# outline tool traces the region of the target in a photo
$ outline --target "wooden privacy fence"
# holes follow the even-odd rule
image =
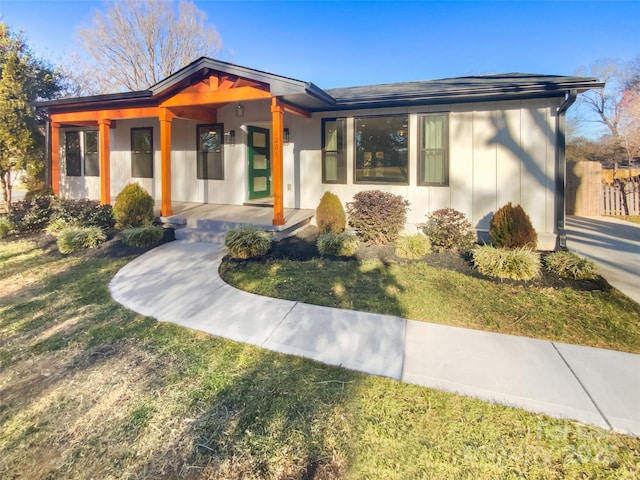
[[[640,183],[636,182],[628,182],[623,184],[607,185],[603,187],[603,209],[602,213],[606,215],[640,215]]]

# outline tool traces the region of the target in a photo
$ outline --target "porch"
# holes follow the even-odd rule
[[[284,223],[280,225],[273,225],[273,208],[270,204],[260,205],[234,205],[208,204],[184,202],[172,202],[173,215],[169,216],[161,216],[161,202],[156,202],[156,213],[163,224],[170,224],[175,226],[176,239],[181,240],[217,243],[223,243],[226,232],[240,225],[250,225],[273,234],[276,241],[286,238],[307,225],[315,214],[315,210],[284,208]]]

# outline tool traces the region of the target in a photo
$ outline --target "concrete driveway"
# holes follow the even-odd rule
[[[567,243],[568,249],[593,260],[597,265],[602,276],[613,286],[635,301],[640,304],[640,225],[610,217],[585,217],[569,216],[566,221]]]

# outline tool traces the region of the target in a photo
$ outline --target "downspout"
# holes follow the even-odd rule
[[[51,123],[47,110],[47,117],[46,115],[44,134],[45,132],[44,153],[44,183],[46,188],[49,189],[51,188]]]
[[[565,136],[566,124],[566,112],[569,108],[576,101],[577,93],[577,89],[570,89],[567,93],[563,102],[558,108],[556,119],[556,130],[557,134],[556,149],[556,225],[558,233],[558,239],[556,247],[562,249],[566,249],[565,212],[566,147],[566,140]]]

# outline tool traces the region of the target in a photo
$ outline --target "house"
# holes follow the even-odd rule
[[[127,183],[137,181],[160,203],[163,216],[171,215],[176,201],[236,205],[267,198],[273,205],[273,225],[285,224],[285,209],[315,209],[324,191],[332,191],[346,204],[360,190],[377,189],[402,195],[411,202],[407,228],[424,221],[427,213],[449,206],[463,212],[476,228],[480,238],[485,238],[493,211],[510,201],[523,206],[538,233],[541,248],[555,248],[562,239],[564,220],[564,115],[579,93],[604,86],[593,78],[522,74],[489,75],[323,90],[311,83],[207,58],[200,58],[147,90],[41,102],[37,106],[48,113],[50,180],[54,192],[65,197],[88,197],[109,204]]]

